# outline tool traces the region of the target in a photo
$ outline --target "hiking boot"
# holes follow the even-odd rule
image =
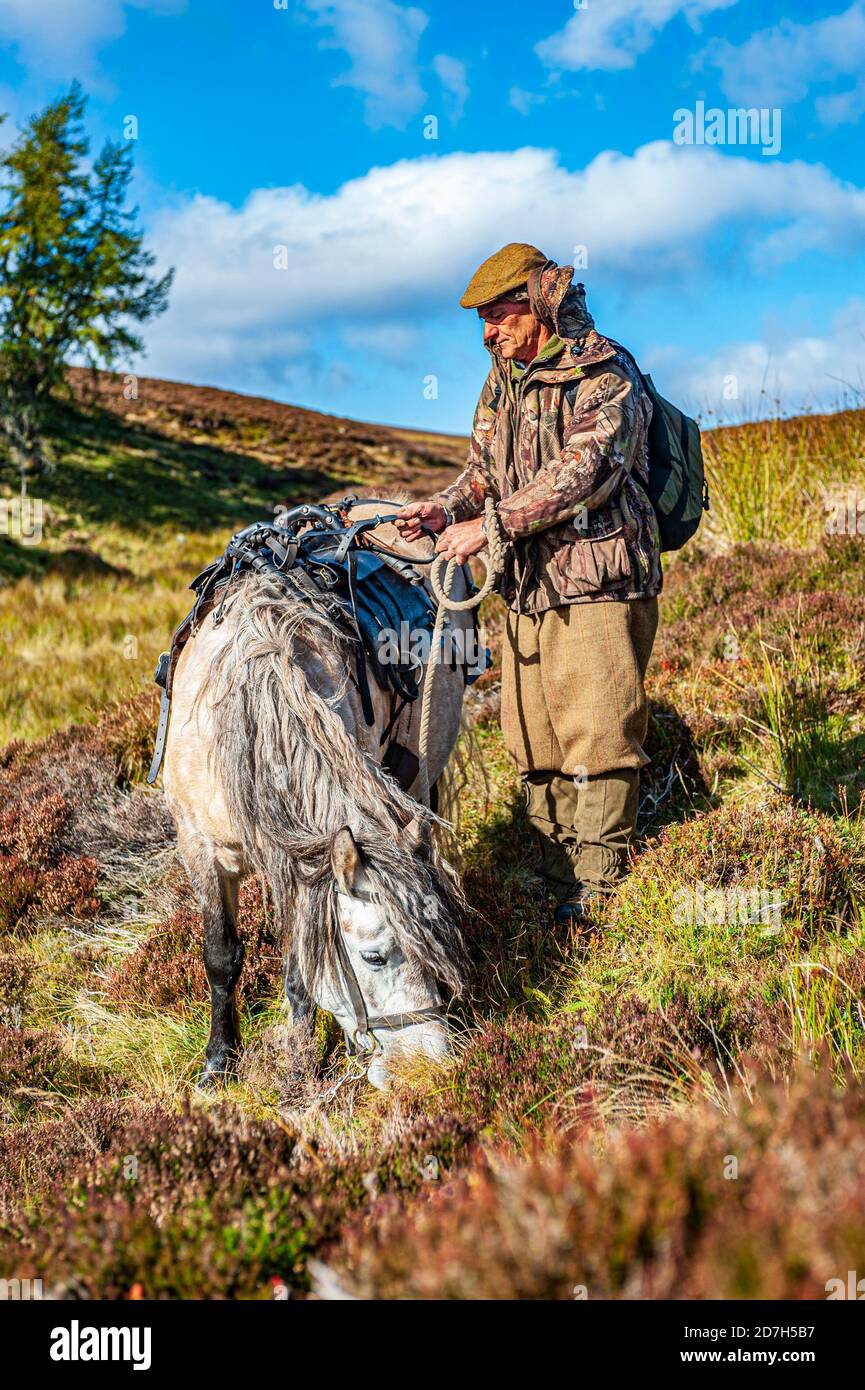
[[[602,916],[603,906],[607,899],[607,895],[593,890],[582,888],[572,896],[557,906],[554,913],[554,922],[558,925],[568,925],[578,927],[588,931],[598,925]]]

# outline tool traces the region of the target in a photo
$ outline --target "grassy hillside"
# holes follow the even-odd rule
[[[668,566],[659,636],[650,674],[652,764],[644,783],[635,866],[589,945],[552,927],[497,721],[499,602],[487,603],[484,620],[497,662],[471,698],[476,748],[461,806],[474,980],[457,1059],[443,1068],[416,1064],[387,1097],[350,1083],[329,1094],[346,1067],[341,1047],[324,1017],[311,1035],[288,1026],[280,1004],[278,952],[259,889],[244,888],[242,927],[248,950],[240,997],[246,1052],[240,1082],[215,1101],[191,1095],[208,1028],[199,923],[174,856],[162,796],[142,785],[153,732],[152,664],[187,605],[184,586],[235,529],[283,501],[405,487],[426,496],[459,467],[464,442],[354,423],[222,392],[141,379],[137,401],[124,400],[121,382],[102,377],[97,401],[57,413],[42,545],[29,547],[0,536],[0,642],[4,672],[0,716],[0,1034],[0,1274],[40,1274],[59,1296],[185,1296],[270,1297],[274,1279],[301,1293],[426,1297],[668,1296],[823,1297],[827,1280],[865,1263],[865,801],[865,507],[865,411],[745,426],[705,436],[714,509],[701,537]]]
[[[0,659],[5,674],[0,698],[0,743],[16,737],[33,738],[76,720],[93,718],[100,709],[150,682],[155,660],[173,626],[188,608],[184,588],[238,526],[271,514],[275,503],[406,484],[423,471],[444,478],[457,466],[465,447],[458,440],[367,426],[225,392],[138,378],[136,400],[126,400],[122,378],[98,377],[95,410],[90,375],[73,375],[83,408],[58,411],[50,444],[55,470],[37,487],[43,506],[43,541],[37,546],[20,545],[0,534]]]

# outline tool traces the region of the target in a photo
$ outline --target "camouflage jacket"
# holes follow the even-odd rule
[[[492,364],[476,410],[467,466],[454,483],[436,497],[459,522],[482,513],[486,496],[492,494],[505,535],[511,540],[501,593],[515,610],[532,613],[575,602],[628,599],[658,595],[662,585],[658,523],[645,489],[648,476],[647,432],[652,409],[633,360],[616,344],[598,334],[586,307],[583,285],[572,286],[573,268],[548,265],[528,282],[533,311],[556,335],[524,371],[505,362],[492,347]]]

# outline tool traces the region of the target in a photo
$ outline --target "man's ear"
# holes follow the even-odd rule
[[[361,858],[360,851],[349,827],[345,826],[335,834],[331,848],[331,861],[335,877],[339,890],[348,896],[353,896],[355,886],[361,867]]]

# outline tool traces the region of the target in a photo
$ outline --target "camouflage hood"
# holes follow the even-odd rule
[[[594,327],[594,321],[587,308],[585,290],[583,283],[573,284],[574,268],[570,266],[560,266],[549,260],[544,267],[531,273],[527,284],[530,306],[535,317],[561,339],[571,341],[583,339]]]

